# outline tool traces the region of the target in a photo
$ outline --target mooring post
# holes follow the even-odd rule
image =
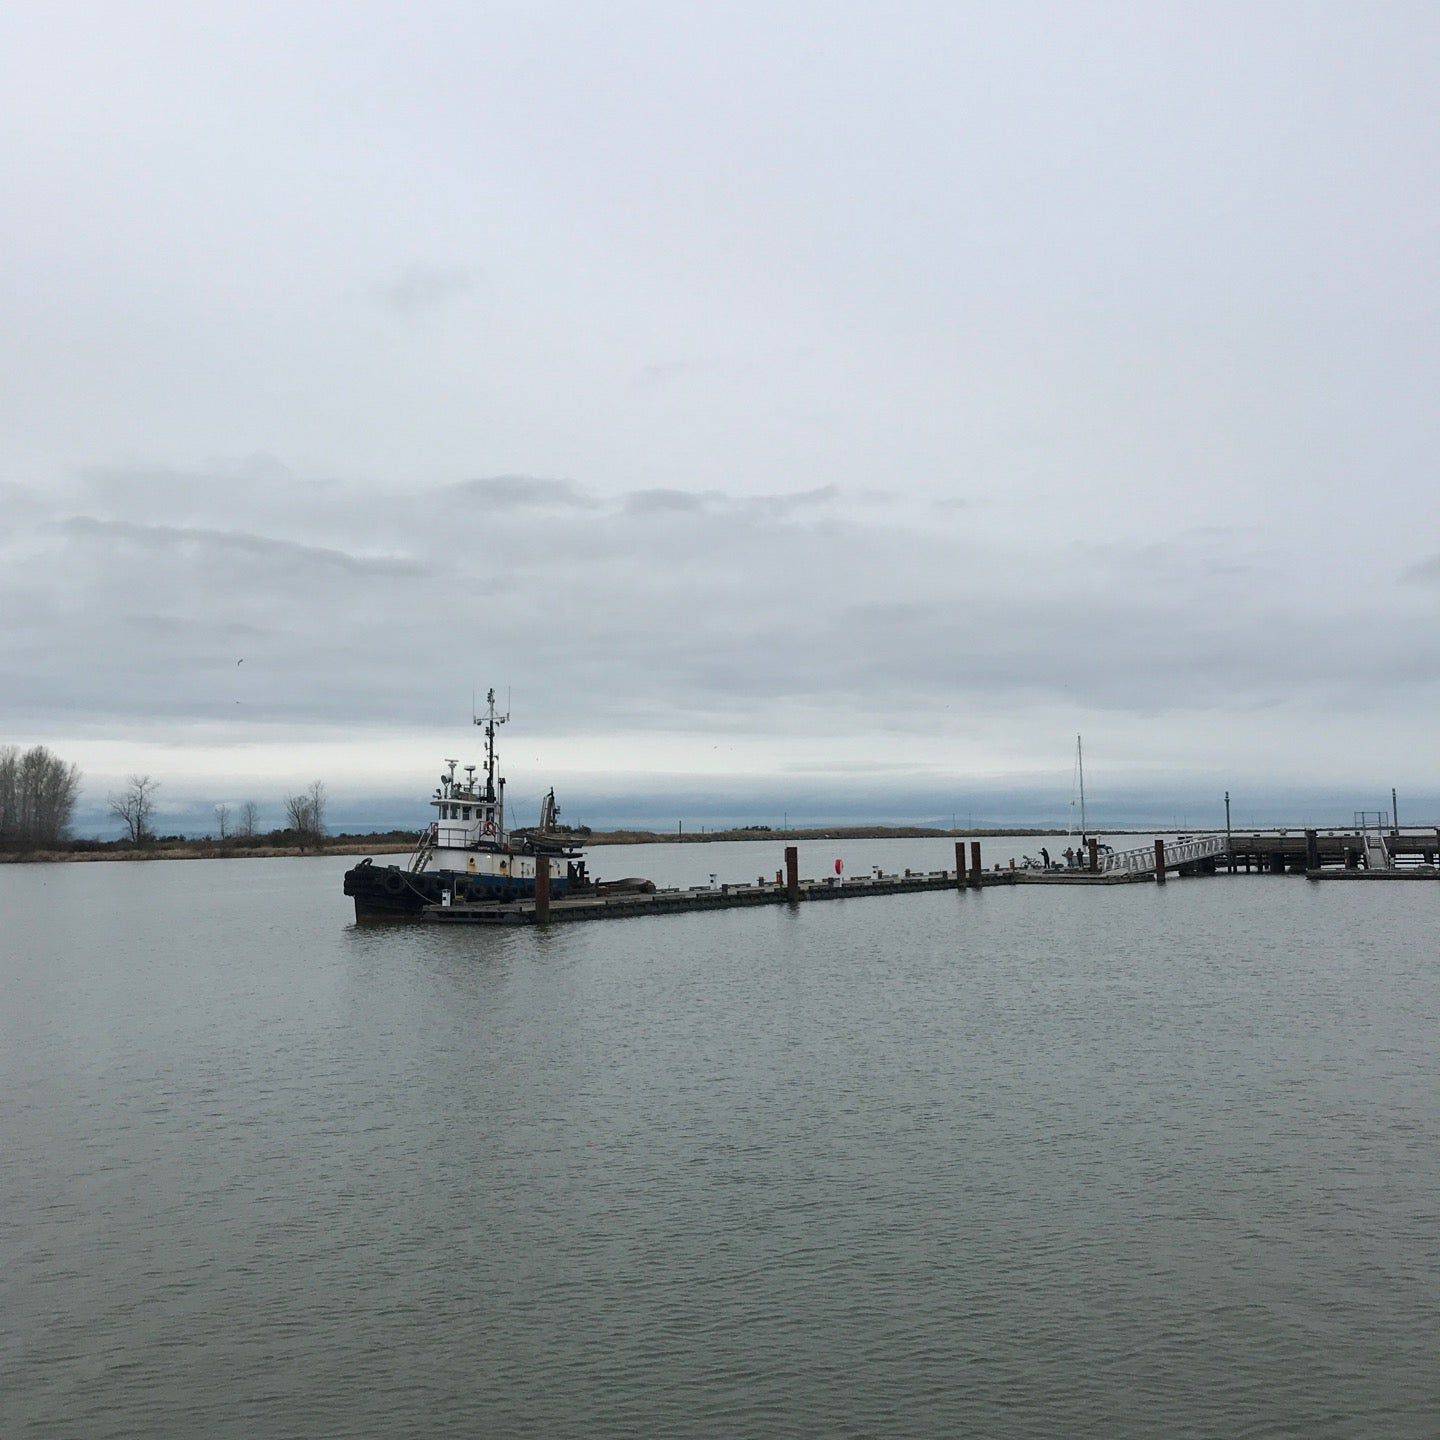
[[[550,881],[549,856],[537,855],[535,862],[535,920],[538,925],[548,925],[550,912]]]
[[[966,882],[966,868],[965,841],[955,841],[955,871],[957,888],[964,889]]]
[[[972,886],[979,888],[982,882],[981,878],[982,874],[981,847],[979,840],[972,840],[970,844],[971,863],[969,881]]]
[[[792,904],[799,901],[798,846],[786,846],[785,850],[786,884],[787,898]]]
[[[1162,885],[1166,883],[1165,843],[1163,838],[1157,837],[1154,842],[1155,871],[1156,883]]]
[[[1093,873],[1099,870],[1098,854],[1098,842],[1096,838],[1090,836],[1087,840],[1088,858],[1088,868]]]
[[[1312,871],[1320,869],[1320,864],[1318,840],[1318,831],[1308,828],[1305,832],[1306,858],[1306,869]]]

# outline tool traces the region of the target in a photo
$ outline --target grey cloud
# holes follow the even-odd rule
[[[76,477],[88,495],[109,502],[132,506],[139,503],[183,508],[197,496],[207,496],[216,490],[243,488],[251,505],[260,494],[284,494],[314,486],[317,482],[302,480],[295,472],[271,455],[256,454],[234,461],[182,468],[168,465],[93,465],[80,468]]]
[[[0,481],[0,514],[8,524],[13,525],[50,513],[53,508],[53,499],[45,493],[27,485]]]
[[[656,488],[631,492],[624,498],[624,508],[631,513],[656,513],[693,514],[711,507],[725,498],[718,491],[701,492],[667,488]]]
[[[702,373],[708,368],[701,363],[678,360],[653,363],[643,366],[637,374],[637,379],[643,382],[652,383],[663,382]]]
[[[252,640],[264,637],[269,633],[264,627],[255,624],[209,619],[199,619],[176,614],[142,613],[125,613],[118,617],[120,623],[146,636],[164,639],[200,634],[208,642],[214,639]]]
[[[930,620],[933,613],[930,608],[914,602],[893,601],[849,606],[843,614],[843,624],[888,627]]]
[[[89,540],[117,541],[153,551],[170,551],[180,547],[263,561],[279,561],[289,567],[321,567],[361,576],[409,578],[428,574],[428,566],[406,557],[357,555],[342,550],[315,546],[245,532],[103,520],[87,516],[76,516],[57,522],[55,528],[72,537]]]
[[[840,488],[834,484],[827,484],[800,491],[747,497],[738,502],[743,508],[773,516],[785,516],[830,505],[840,497]]]
[[[480,502],[490,511],[542,508],[594,509],[598,504],[597,499],[572,481],[537,477],[520,474],[511,474],[470,479],[450,488],[449,493],[471,501]]]
[[[795,492],[753,495],[729,495],[719,490],[691,490],[663,487],[629,492],[624,498],[623,507],[633,513],[652,513],[697,514],[701,512],[726,511],[734,515],[779,518],[819,509],[830,504],[840,497],[839,487],[832,484]]]
[[[1425,585],[1440,585],[1440,554],[1436,555],[1412,564],[1403,571],[1401,577],[1406,583]]]
[[[381,307],[397,313],[411,314],[435,308],[466,295],[474,289],[474,274],[466,268],[411,265],[399,270],[387,280],[373,287],[372,296]]]
[[[701,379],[711,381],[722,379],[739,379],[758,372],[758,363],[741,360],[689,360],[675,359],[644,365],[636,374],[636,383],[642,386],[659,386],[690,379]]]

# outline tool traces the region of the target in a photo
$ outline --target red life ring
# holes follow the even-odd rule
[[[483,833],[489,835],[494,835],[497,833],[496,826],[493,820],[485,820],[483,827]]]

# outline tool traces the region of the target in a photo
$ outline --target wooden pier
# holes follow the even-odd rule
[[[1358,829],[1302,829],[1232,834],[1228,839],[1228,853],[1223,863],[1231,873],[1306,874],[1325,879],[1340,873],[1376,876],[1434,867],[1440,858],[1440,829],[1384,830],[1380,835],[1392,866],[1380,867],[1368,863],[1367,853],[1374,845],[1378,832]]]

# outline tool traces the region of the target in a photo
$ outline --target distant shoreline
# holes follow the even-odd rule
[[[152,842],[140,847],[98,841],[92,849],[79,842],[71,849],[0,852],[0,864],[45,863],[146,862],[164,860],[212,860],[409,854],[415,841],[381,833],[373,837],[343,835],[315,849],[269,844],[254,845],[198,840]],[[1066,830],[1029,828],[942,830],[920,827],[850,826],[778,831],[736,830],[681,834],[624,830],[567,836],[579,848],[655,844],[778,843],[819,840],[871,840],[910,839],[962,840],[1005,837],[1018,838],[1065,837]]]

